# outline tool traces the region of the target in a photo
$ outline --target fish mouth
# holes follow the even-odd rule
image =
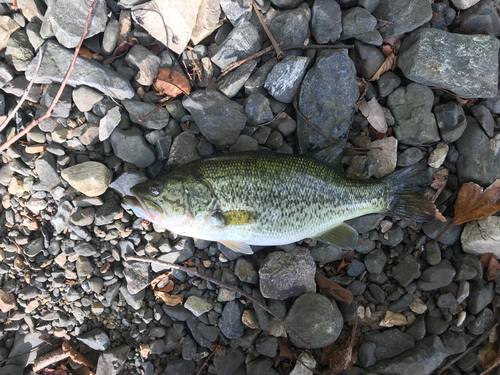
[[[148,209],[146,205],[142,203],[139,199],[134,196],[125,196],[123,199],[124,203],[129,206],[136,215],[136,216],[141,217],[150,221],[152,220],[152,216]]]

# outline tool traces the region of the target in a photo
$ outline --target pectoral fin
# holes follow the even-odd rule
[[[232,250],[236,252],[247,254],[253,254],[253,251],[249,245],[243,242],[235,241],[218,241],[222,244]]]
[[[256,220],[256,216],[254,212],[241,210],[236,210],[232,211],[226,211],[222,213],[225,225],[243,225],[252,223]]]
[[[353,228],[346,224],[342,223],[317,237],[319,240],[333,244],[341,247],[345,249],[351,250],[355,249],[357,244],[358,238],[358,234]]]
[[[343,175],[342,159],[343,153],[346,148],[345,143],[337,139],[333,144],[325,148],[313,151],[308,154],[309,155],[328,164],[338,172]]]

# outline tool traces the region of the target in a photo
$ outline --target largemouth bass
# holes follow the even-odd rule
[[[436,217],[438,211],[428,199],[418,193],[422,179],[428,184],[427,168],[421,165],[398,171],[382,180],[347,180],[333,165],[339,157],[339,147],[335,145],[314,153],[302,155],[293,155],[268,152],[246,152],[219,155],[193,161],[157,178],[134,186],[131,190],[132,196],[124,197],[125,202],[136,215],[178,234],[221,243],[237,252],[253,253],[249,245],[271,246],[288,244],[308,238],[314,238],[349,249],[355,248],[359,236],[356,231],[343,222],[370,213],[384,213],[417,221],[427,221]]]

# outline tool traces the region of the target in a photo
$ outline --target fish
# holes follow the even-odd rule
[[[428,169],[424,163],[396,171],[382,180],[354,180],[345,178],[339,165],[344,148],[338,144],[306,154],[286,154],[267,151],[257,151],[222,154],[195,160],[154,179],[138,184],[130,189],[131,195],[124,197],[124,202],[138,216],[180,235],[221,243],[234,251],[246,254],[253,254],[251,246],[279,246],[313,238],[348,249],[355,249],[358,239],[358,232],[344,222],[367,214],[381,213],[420,222],[442,217],[432,202],[422,194],[422,185],[429,182]]]

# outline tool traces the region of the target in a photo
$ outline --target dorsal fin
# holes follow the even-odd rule
[[[311,151],[308,155],[324,162],[328,164],[338,172],[343,174],[344,172],[342,165],[342,159],[343,153],[346,147],[344,142],[340,140],[335,139],[333,144],[325,148],[320,149]]]

